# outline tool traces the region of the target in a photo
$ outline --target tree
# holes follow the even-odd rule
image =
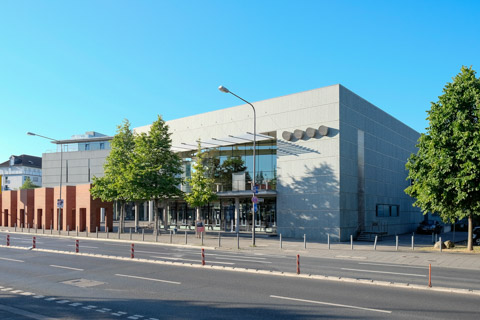
[[[104,176],[99,178],[93,177],[92,187],[90,193],[94,199],[99,198],[103,201],[119,201],[121,206],[120,223],[120,229],[123,231],[124,226],[125,206],[127,202],[135,200],[135,190],[132,183],[130,170],[132,170],[133,152],[135,144],[134,141],[134,135],[130,127],[130,123],[126,118],[121,125],[117,126],[117,132],[111,142],[111,150],[104,164]]]
[[[164,203],[164,210],[166,207],[166,202],[169,198],[181,196],[182,192],[178,187],[182,182],[182,163],[180,157],[171,150],[171,140],[167,125],[160,115],[152,124],[148,134],[142,133],[135,138],[134,153],[133,161],[130,165],[129,173],[135,190],[134,194],[136,199],[152,199],[155,203],[155,232],[157,231],[158,225],[158,206],[160,201]],[[166,217],[164,217],[164,222],[166,226]]]
[[[30,177],[26,177],[25,181],[24,182],[20,188],[22,190],[26,189],[30,189],[39,188],[39,186],[34,184],[31,180]]]
[[[414,206],[420,207],[424,214],[428,212],[437,213],[445,222],[468,217],[468,250],[473,250],[472,243],[472,217],[480,214],[480,125],[479,121],[480,111],[480,79],[476,78],[473,68],[462,67],[460,73],[454,78],[452,83],[447,83],[438,102],[431,104],[431,109],[428,113],[429,126],[425,134],[420,135],[417,146],[418,150],[417,154],[412,154],[408,160],[406,167],[409,172],[408,177],[413,184],[404,191],[415,199]]]
[[[184,196],[186,202],[192,207],[196,207],[196,220],[200,220],[200,207],[201,207],[216,199],[216,195],[213,190],[213,187],[215,180],[207,175],[208,168],[204,167],[204,155],[201,149],[200,141],[198,144],[198,148],[191,178],[187,180],[191,188],[191,192]]]

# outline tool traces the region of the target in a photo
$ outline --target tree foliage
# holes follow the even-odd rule
[[[468,217],[471,231],[472,216],[480,214],[480,125],[479,121],[480,111],[480,79],[476,78],[476,73],[472,68],[462,67],[461,72],[455,77],[451,83],[447,83],[438,102],[431,104],[431,109],[428,113],[429,127],[426,128],[426,133],[421,135],[417,143],[418,153],[411,155],[406,165],[409,172],[408,177],[413,183],[404,191],[416,199],[414,205],[421,208],[424,213],[430,212],[439,214],[443,221],[451,221]],[[471,234],[469,234],[469,249],[471,249]]]
[[[204,153],[202,152],[200,143],[199,141],[196,157],[195,163],[193,164],[192,177],[186,181],[190,184],[191,190],[192,191],[184,196],[186,202],[192,207],[197,207],[197,220],[200,219],[199,214],[199,208],[203,206],[216,199],[216,195],[213,189],[214,184],[215,180],[207,175],[208,169],[204,165]]]
[[[31,180],[30,177],[26,177],[25,181],[24,182],[20,188],[22,190],[26,189],[30,189],[39,188],[39,186],[34,184]]]

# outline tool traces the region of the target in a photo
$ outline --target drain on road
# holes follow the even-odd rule
[[[60,282],[62,283],[75,286],[78,287],[84,288],[97,286],[99,285],[106,284],[103,282],[93,280],[83,279],[73,279],[75,280],[71,280]]]

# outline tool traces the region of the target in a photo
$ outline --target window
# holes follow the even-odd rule
[[[104,150],[105,148],[104,143],[100,143],[100,148],[99,146],[100,150]]]
[[[85,144],[85,148],[86,152],[88,150],[90,150],[90,145],[89,144]]]
[[[376,216],[379,217],[398,217],[399,215],[399,205],[378,204],[377,204],[376,207]]]

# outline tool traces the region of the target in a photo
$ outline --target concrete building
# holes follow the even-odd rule
[[[42,186],[42,158],[23,154],[19,156],[12,155],[9,160],[2,163],[0,163],[1,191],[10,190],[18,190],[28,178],[37,186]]]
[[[257,114],[257,136],[256,177],[260,199],[255,227],[258,232],[279,233],[286,237],[301,238],[305,233],[310,240],[325,240],[329,233],[331,240],[346,241],[352,235],[405,233],[413,231],[422,219],[420,211],[412,206],[412,199],[402,191],[407,187],[405,164],[410,154],[416,152],[415,145],[420,134],[341,85],[335,85],[253,103]],[[167,122],[172,134],[172,149],[183,158],[185,177],[189,177],[199,139],[207,156],[207,166],[215,178],[219,200],[201,209],[208,230],[251,231],[252,225],[251,209],[253,165],[253,111],[247,104],[202,114]],[[189,228],[194,224],[194,209],[188,207],[182,199],[169,201],[161,220],[166,227]],[[64,171],[65,184],[87,183],[87,159],[93,160],[91,151],[74,151],[66,157],[71,163],[62,165],[72,170],[75,160],[75,174]],[[44,184],[59,185],[59,153],[44,156]],[[101,165],[109,150],[95,158],[96,176],[102,176]],[[136,133],[148,132],[149,126],[135,128]],[[188,192],[188,186],[183,186],[183,190]]]

